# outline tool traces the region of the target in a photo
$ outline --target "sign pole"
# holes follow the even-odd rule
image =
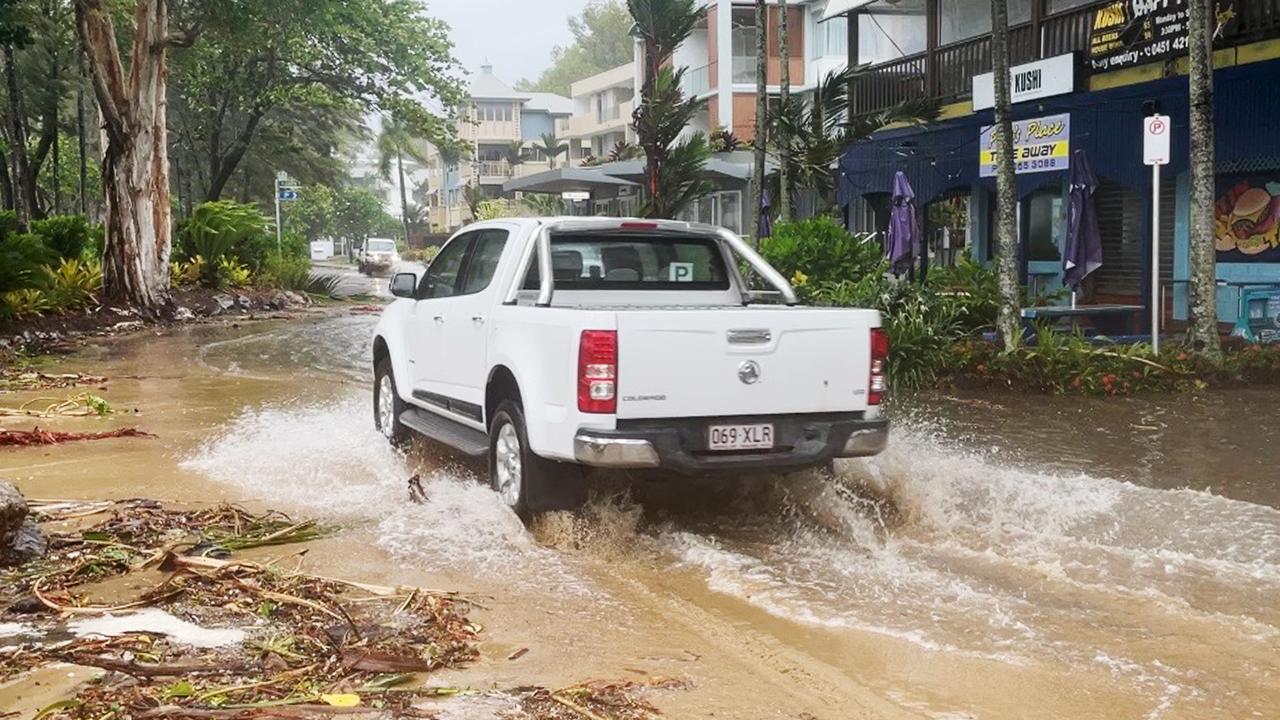
[[[283,171],[278,173],[274,185],[275,211],[277,246],[277,253],[280,253],[282,249],[282,239],[280,193],[283,178],[287,177]]]
[[[1152,249],[1151,262],[1152,271],[1151,278],[1152,348],[1155,355],[1159,355],[1160,309],[1160,279],[1159,275],[1160,265],[1160,186],[1161,164],[1155,162],[1152,166]]]
[[[1169,116],[1157,114],[1144,118],[1144,137],[1143,148],[1144,164],[1151,165],[1152,171],[1151,309],[1151,338],[1153,353],[1159,354],[1160,302],[1160,187],[1161,165],[1170,162],[1170,147],[1171,125]]]

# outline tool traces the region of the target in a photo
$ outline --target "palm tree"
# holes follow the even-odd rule
[[[646,157],[645,177],[648,196],[644,211],[647,217],[672,218],[694,199],[709,192],[712,186],[702,177],[709,151],[705,136],[699,132],[680,143],[676,140],[702,105],[701,100],[685,99],[679,85],[685,68],[674,69],[670,62],[675,51],[706,17],[706,8],[697,0],[628,0],[628,9],[635,23],[632,32],[644,45],[643,74],[640,103],[633,115],[633,127]]]
[[[780,89],[780,103],[785,104],[790,100],[790,74],[789,63],[790,59],[788,31],[788,13],[787,0],[779,0],[779,21]],[[791,202],[789,170],[790,153],[785,138],[781,138],[780,186],[779,191],[780,217],[784,220],[791,220]]]
[[[524,162],[525,152],[523,145],[523,141],[517,140],[509,143],[504,149],[504,156],[509,165],[513,167],[520,165]]]
[[[467,205],[473,221],[478,220],[480,211],[480,205],[487,199],[484,194],[483,190],[477,185],[467,184],[463,189],[463,195],[464,201]]]
[[[752,218],[758,217],[764,205],[767,133],[766,118],[768,110],[767,99],[767,21],[765,0],[756,0],[755,17],[757,36],[756,116],[755,120],[754,157],[752,204],[747,217]]]
[[[1205,0],[1191,0],[1189,11],[1189,41],[1190,157],[1191,161],[1189,315],[1188,339],[1193,351],[1212,361],[1221,360],[1221,347],[1217,330],[1214,195],[1215,170],[1212,72],[1213,4]]]
[[[829,73],[815,84],[811,101],[791,95],[786,102],[780,102],[770,121],[769,134],[775,138],[775,154],[779,163],[779,176],[785,168],[794,187],[811,188],[821,198],[834,203],[834,178],[831,168],[845,148],[866,138],[889,125],[899,123],[922,123],[936,119],[940,109],[938,101],[922,98],[912,99],[878,112],[857,116],[848,121],[843,119],[851,89],[871,74],[865,65]]]
[[[1015,174],[1011,111],[1008,0],[992,0],[992,42],[994,89],[994,118],[993,139],[995,143],[997,196],[996,209],[996,239],[999,256],[997,274],[1001,298],[1001,304],[997,324],[1006,352],[1011,351],[1020,344],[1022,331],[1019,318],[1020,296],[1018,239],[1017,235]]]
[[[428,146],[406,121],[394,116],[384,118],[382,130],[377,141],[380,172],[383,178],[390,179],[392,163],[396,167],[401,202],[402,220],[407,239],[409,230],[407,187],[404,169],[404,156],[425,165],[428,160]]]
[[[540,141],[534,145],[535,149],[542,151],[546,156],[548,160],[550,169],[554,169],[556,165],[556,159],[559,155],[568,153],[569,147],[568,143],[560,142],[553,133],[542,135]]]

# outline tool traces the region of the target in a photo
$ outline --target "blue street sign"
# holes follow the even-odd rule
[[[298,191],[294,190],[281,190],[278,194],[279,200],[286,201],[293,201],[298,199],[299,195]]]

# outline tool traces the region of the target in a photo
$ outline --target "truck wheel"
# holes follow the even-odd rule
[[[537,456],[530,448],[523,411],[515,401],[507,400],[499,404],[490,425],[490,444],[489,461],[491,486],[506,505],[527,522],[535,511],[546,509],[542,501],[554,464]]]
[[[385,357],[377,363],[375,370],[374,397],[373,403],[375,426],[393,445],[399,446],[407,443],[410,437],[410,431],[399,419],[400,414],[408,408],[398,395],[390,359]]]

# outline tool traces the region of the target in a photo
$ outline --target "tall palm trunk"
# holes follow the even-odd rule
[[[1214,216],[1215,175],[1212,47],[1213,21],[1212,0],[1192,0],[1189,4],[1189,51],[1190,149],[1190,215],[1189,338],[1193,351],[1215,362],[1222,356],[1217,327],[1216,290],[1216,258]]]
[[[1016,348],[1021,343],[1019,266],[1020,260],[1019,245],[1017,236],[1014,152],[1011,111],[1009,37],[1007,0],[992,0],[994,100],[994,136],[996,160],[997,199],[996,216],[996,240],[999,255],[997,273],[1001,300],[998,318],[998,329],[1006,351]]]
[[[790,96],[790,70],[789,66],[790,54],[788,28],[788,11],[787,0],[779,0],[779,45],[780,67],[780,103],[784,108],[788,104]],[[791,220],[791,191],[789,173],[789,166],[791,158],[790,145],[791,138],[782,133],[775,141],[780,148],[780,189],[779,193],[780,211],[780,219]]]
[[[406,184],[403,163],[403,153],[397,149],[396,157],[401,205],[402,223],[405,235],[405,241],[407,244],[409,237],[409,225]]]
[[[106,236],[103,260],[104,295],[107,300],[131,305],[153,316],[167,311],[171,307],[169,263],[171,244],[171,212],[167,128],[167,48],[173,41],[169,35],[168,0],[137,0],[133,21],[131,60],[127,74],[120,56],[117,33],[112,20],[112,6],[105,0],[76,0],[76,25],[89,65],[99,106],[104,137],[102,177],[106,211]]]
[[[753,145],[754,149],[754,162],[752,204],[748,217],[757,218],[756,226],[762,209],[765,186],[767,109],[767,21],[765,0],[756,0],[755,19],[757,34],[756,113]],[[757,231],[753,229],[752,235],[757,235]]]

